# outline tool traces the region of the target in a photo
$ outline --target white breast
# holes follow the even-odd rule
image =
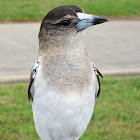
[[[95,89],[96,91],[95,83],[97,79],[96,78],[94,73],[93,71],[92,81],[90,85],[79,94],[72,93],[70,94],[65,94],[57,93],[52,89],[46,85],[46,83],[43,78],[41,72],[41,67],[39,67],[38,72],[35,79],[33,87],[34,89],[34,98],[32,103],[33,115],[36,129],[38,134],[41,139],[42,140],[75,140],[79,138],[86,129],[88,125],[92,115],[94,107],[95,101]]]

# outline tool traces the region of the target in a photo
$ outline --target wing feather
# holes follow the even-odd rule
[[[34,92],[35,91],[31,90],[33,85],[33,83],[37,74],[38,69],[40,64],[38,59],[37,61],[36,59],[36,61],[33,66],[32,69],[30,77],[30,81],[28,89],[28,98],[29,102],[31,99],[33,102],[33,98]]]
[[[99,76],[102,78],[103,78],[103,77],[100,71],[96,68],[95,64],[93,64],[93,68],[96,76],[97,77],[98,87],[96,95],[95,93],[96,97],[97,98],[98,98],[100,94],[100,90],[101,88]]]

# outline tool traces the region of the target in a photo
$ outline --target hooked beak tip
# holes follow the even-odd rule
[[[104,23],[104,22],[108,22],[108,19],[104,18],[105,17],[95,16],[93,20],[93,25]]]

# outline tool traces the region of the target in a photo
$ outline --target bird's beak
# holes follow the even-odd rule
[[[79,21],[76,25],[77,29],[77,33],[78,32],[90,26],[91,26],[102,23],[107,22],[109,21],[106,19],[106,18],[94,15],[87,14],[79,12],[77,14],[76,12],[78,19],[79,17]]]

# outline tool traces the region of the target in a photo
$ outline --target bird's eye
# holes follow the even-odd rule
[[[70,23],[70,21],[68,20],[63,20],[62,23],[63,26],[68,26]]]

